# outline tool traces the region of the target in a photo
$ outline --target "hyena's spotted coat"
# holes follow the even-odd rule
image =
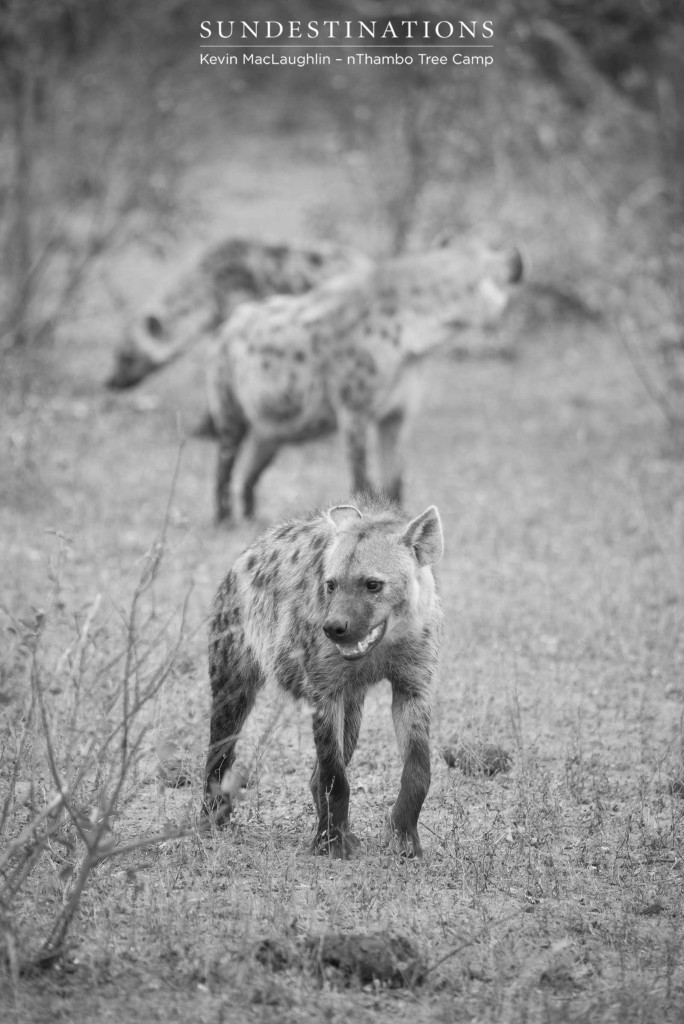
[[[223,328],[208,374],[209,406],[219,437],[219,455],[216,485],[217,520],[230,519],[233,514],[233,491],[237,491],[240,515],[253,515],[255,483],[283,444],[315,437],[339,427],[345,440],[354,493],[372,493],[366,455],[371,427],[377,434],[381,489],[395,500],[401,500],[403,443],[407,425],[421,398],[421,369],[425,356],[455,341],[464,328],[481,327],[498,320],[523,269],[518,251],[500,252],[479,244],[462,242],[459,246],[399,258],[340,276],[302,296],[272,298],[260,303],[244,303]],[[239,482],[235,485],[232,477],[239,457]]]
[[[275,294],[297,295],[305,292],[334,276],[367,263],[366,257],[337,248],[273,244],[233,237],[210,249],[189,273],[185,273],[155,301],[150,302],[144,311],[126,327],[123,339],[116,352],[114,370],[107,382],[110,387],[127,388],[136,385],[153,372],[167,365],[187,351],[198,341],[217,330],[240,303],[246,300],[259,300]]]
[[[318,817],[314,849],[346,858],[356,844],[348,823],[349,787],[345,771],[357,744],[365,696],[370,686],[386,678],[392,685],[392,714],[403,765],[400,792],[387,820],[405,853],[419,857],[422,853],[417,830],[418,817],[430,784],[429,730],[431,684],[436,671],[442,619],[432,568],[443,552],[441,522],[434,506],[410,522],[397,508],[375,501],[359,507],[344,505],[272,528],[240,556],[218,589],[210,631],[209,662],[213,700],[204,810],[220,823],[232,812],[229,779],[238,737],[260,689],[270,678],[295,698],[303,698],[312,706],[316,762],[310,784]]]

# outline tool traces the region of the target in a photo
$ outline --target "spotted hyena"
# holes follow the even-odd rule
[[[517,250],[500,251],[472,241],[362,267],[324,283],[303,296],[271,298],[261,303],[244,303],[222,329],[208,372],[209,407],[220,439],[216,487],[217,520],[230,520],[238,497],[238,514],[249,516],[254,512],[256,482],[283,444],[305,440],[339,428],[344,438],[354,493],[372,493],[367,454],[370,432],[376,432],[380,467],[380,488],[394,500],[402,499],[402,452],[407,426],[421,399],[421,379],[426,357],[440,348],[459,343],[465,329],[483,327],[498,320],[506,306],[513,287],[522,277],[522,263]]]
[[[373,684],[388,678],[392,688],[392,714],[403,765],[399,795],[387,818],[388,834],[396,833],[402,852],[419,857],[422,852],[417,830],[418,818],[430,784],[429,730],[431,685],[436,671],[442,619],[432,568],[442,555],[443,543],[439,514],[433,506],[411,521],[395,506],[371,499],[359,507],[346,504],[272,528],[241,555],[223,581],[216,597],[210,630],[209,663],[213,700],[205,792],[205,812],[222,824],[231,813],[230,777],[238,738],[259,691],[269,679],[295,698],[304,698],[312,708],[316,761],[310,784],[318,819],[313,850],[347,858],[357,843],[348,824],[349,786],[345,771],[356,747],[366,693]]]
[[[367,262],[365,257],[339,248],[272,244],[233,237],[209,250],[189,273],[184,274],[156,300],[152,301],[125,329],[123,338],[116,352],[114,369],[107,382],[110,387],[121,389],[133,386],[188,351],[197,342],[216,331],[241,301],[256,300],[276,294],[298,295],[305,292],[331,277]]]

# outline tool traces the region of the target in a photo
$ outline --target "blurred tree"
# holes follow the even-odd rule
[[[5,233],[6,273],[9,279],[11,299],[4,318],[3,333],[11,335],[14,343],[26,342],[25,313],[31,303],[34,254],[31,224],[31,207],[33,176],[33,139],[36,108],[39,101],[51,39],[64,14],[65,8],[62,3],[51,4],[46,0],[30,7],[18,0],[0,0],[0,69],[3,94],[9,116],[7,122],[11,137],[10,148],[13,153],[12,168],[9,173],[8,194],[3,196],[5,210],[9,211]]]
[[[507,17],[515,22],[518,45],[527,47],[539,73],[554,83],[569,102],[580,107],[590,104],[602,82],[654,117],[663,185],[680,218],[684,221],[684,4],[679,0],[515,0],[508,7]]]
[[[131,0],[0,0],[0,114],[6,129],[0,136],[0,350],[13,345],[22,346],[49,336],[66,303],[74,297],[93,259],[104,249],[136,204],[148,197],[150,191],[141,186],[141,178],[149,178],[152,164],[164,155],[158,143],[168,120],[158,101],[164,78],[158,73],[176,53],[168,41],[173,38],[174,16],[185,6],[178,0],[157,0],[143,10]],[[127,153],[128,188],[112,178],[124,149]],[[83,221],[76,231],[67,228],[68,213]],[[108,50],[111,43],[119,50],[114,60]]]

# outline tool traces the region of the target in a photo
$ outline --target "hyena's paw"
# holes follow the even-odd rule
[[[212,826],[222,828],[228,824],[233,808],[234,798],[238,795],[234,790],[242,783],[242,777],[232,785],[234,772],[226,772],[223,782],[219,784],[216,779],[210,779],[207,784],[204,801],[202,807],[202,821],[205,828]]]
[[[312,853],[330,857],[334,859],[350,859],[359,846],[359,841],[356,835],[347,829],[327,829],[317,833],[313,841],[311,849]]]
[[[402,858],[411,859],[421,859],[424,853],[418,837],[417,826],[403,826],[395,821],[392,808],[387,812],[383,832],[383,845],[390,847],[393,852],[397,852]]]
[[[205,829],[212,827],[222,828],[226,827],[230,819],[232,808],[232,802],[230,798],[221,796],[217,797],[211,797],[207,796],[202,804],[200,825]]]

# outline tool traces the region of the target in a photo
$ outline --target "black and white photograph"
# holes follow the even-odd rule
[[[684,1019],[684,3],[670,0],[0,0],[0,1019],[11,1024],[244,1024],[680,1024]]]

